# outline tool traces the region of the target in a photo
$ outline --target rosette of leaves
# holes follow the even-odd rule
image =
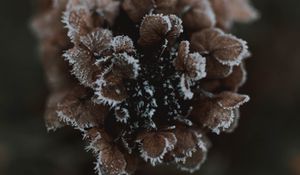
[[[249,96],[239,94],[238,90],[246,80],[246,72],[244,68],[244,60],[250,56],[246,42],[228,33],[233,22],[247,22],[257,18],[257,13],[249,4],[247,0],[125,0],[121,1],[107,0],[66,0],[49,2],[34,21],[34,28],[40,38],[44,64],[51,92],[46,111],[46,124],[48,129],[52,130],[69,125],[81,131],[84,138],[88,143],[87,149],[92,151],[96,157],[96,171],[100,174],[114,175],[129,174],[134,174],[138,166],[150,163],[153,167],[160,164],[175,165],[181,170],[191,172],[198,170],[205,160],[210,144],[206,135],[209,131],[218,134],[222,132],[232,132],[237,125],[239,117],[239,107],[249,100]]]

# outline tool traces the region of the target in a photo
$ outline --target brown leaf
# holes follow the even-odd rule
[[[204,79],[200,81],[201,86],[201,90],[202,90],[213,93],[217,92],[221,89],[219,88],[222,88],[222,85],[219,79]]]
[[[181,41],[178,48],[178,54],[174,61],[174,65],[176,69],[176,70],[183,71],[186,69],[185,64],[187,58],[190,52],[190,43],[187,41]]]
[[[47,100],[45,114],[44,119],[45,117],[45,123],[48,131],[55,131],[55,130],[65,126],[65,122],[64,124],[59,118],[57,114],[57,104],[61,102],[64,97],[67,93],[69,91],[65,90],[60,90],[62,91],[59,91],[51,93]]]
[[[216,98],[217,101],[220,106],[221,107],[225,109],[234,109],[238,108],[243,104],[249,101],[249,96],[245,95],[242,95],[228,91],[224,91],[217,95]]]
[[[113,106],[119,103],[127,98],[127,91],[124,82],[129,79],[134,79],[138,76],[139,66],[138,60],[131,56],[126,53],[116,54],[110,57],[106,57],[103,62],[101,62],[97,65],[105,63],[105,59],[108,63],[108,66],[102,74],[98,78],[96,82],[95,94],[97,95],[97,103],[101,103],[108,104]]]
[[[218,134],[222,131],[227,131],[233,124],[237,116],[236,115],[235,109],[238,109],[240,105],[241,105],[249,100],[249,97],[245,95],[240,95],[235,93],[229,92],[223,92],[216,95],[208,94],[195,101],[193,110],[191,114],[192,120],[198,124],[210,128],[214,132]]]
[[[135,50],[133,42],[128,36],[117,36],[113,38],[111,45],[113,49],[114,52],[117,53],[122,53],[127,52],[125,53],[131,54],[135,52]]]
[[[193,173],[198,170],[199,170],[201,166],[204,162],[206,159],[207,155],[207,151],[199,148],[197,148],[197,149],[193,154],[191,157],[187,158],[185,162],[184,163],[180,163],[178,164],[178,168],[184,171],[191,172],[189,173]]]
[[[94,55],[93,55],[87,50],[78,46],[75,46],[75,47],[66,51],[64,55],[63,55],[70,65],[72,65],[72,69],[71,73],[74,74],[81,84],[87,87],[94,87],[94,84],[98,75],[100,74],[101,70],[98,66],[95,65],[96,60],[95,59]]]
[[[120,12],[120,10],[121,2],[112,0],[97,0],[98,4],[97,3],[96,11],[104,20],[108,22],[110,26],[113,26],[114,22],[115,24],[115,19],[116,19]]]
[[[194,33],[191,39],[192,48],[196,51],[210,55],[220,63],[224,65],[230,66],[239,65],[243,59],[249,55],[248,48],[245,41],[242,40],[237,38],[232,35],[228,34],[226,34],[219,29],[213,28],[209,29],[205,29],[200,32]]]
[[[233,69],[232,73],[227,77],[226,78],[221,80],[222,81],[222,85],[228,90],[236,92],[238,91],[238,87],[239,88],[245,83],[246,79],[246,75],[247,75],[246,71],[244,67],[244,65],[243,63],[238,66],[234,66]]]
[[[198,53],[189,53],[189,42],[187,41],[182,41],[179,46],[178,52],[178,56],[175,58],[174,63],[176,70],[181,71],[187,76],[193,80],[197,81],[198,80],[205,77],[206,75],[205,68],[206,64],[206,60]]]
[[[139,161],[138,157],[135,156],[137,155],[131,154],[125,153],[127,154],[124,154],[126,161],[126,172],[129,174],[134,174],[135,172],[138,168]]]
[[[143,46],[151,46],[157,44],[159,44],[163,42],[168,32],[171,30],[172,26],[171,22],[168,16],[158,15],[149,15],[145,16],[141,24],[140,31],[140,37],[138,41],[139,44]]]
[[[146,132],[148,133],[143,133],[138,136],[137,138],[137,142],[140,143],[140,147],[141,157],[146,161],[150,161],[150,162],[153,166],[159,163],[162,163],[162,161],[164,157],[167,153],[173,149],[177,141],[174,134],[171,132]]]
[[[168,32],[166,37],[169,43],[167,44],[171,45],[173,44],[183,31],[182,20],[178,17],[175,15],[169,15],[169,19],[172,27],[171,28],[169,32]]]
[[[106,29],[97,28],[93,31],[84,36],[80,37],[80,41],[90,52],[96,56],[100,56],[105,50],[109,49],[111,41],[112,41],[113,37],[112,38],[112,33],[111,31]]]
[[[202,29],[209,28],[214,26],[216,22],[215,17],[209,2],[208,0],[179,0],[177,7],[179,7],[179,11],[180,17],[182,13],[183,25],[186,27],[190,30],[195,31],[201,30]]]
[[[232,20],[239,22],[248,22],[254,20],[256,20],[259,16],[258,12],[253,7],[250,3],[249,0],[231,0],[230,5],[230,10],[229,10]]]
[[[254,20],[258,18],[258,14],[256,10],[250,5],[248,0],[210,0],[211,3],[217,19],[217,26],[225,30],[229,30],[234,22],[249,22]]]
[[[211,79],[221,79],[229,76],[232,72],[232,67],[227,65],[224,65],[222,64],[212,57],[208,56],[206,60],[206,70],[207,74],[206,78]]]
[[[176,135],[177,142],[175,146],[173,151],[170,152],[171,156],[175,159],[175,162],[183,162],[185,161],[187,157],[191,157],[193,153],[194,152],[195,152],[198,146],[199,140],[198,135],[198,131],[193,128],[188,128],[179,126],[178,125],[174,131],[175,137]]]
[[[234,114],[235,117],[233,122],[229,128],[225,130],[227,131],[224,132],[230,133],[234,132],[238,125],[240,118],[240,113],[239,109],[235,109],[233,110]]]
[[[89,139],[90,143],[90,144],[87,149],[92,149],[97,156],[97,160],[95,169],[99,172],[102,173],[112,175],[118,175],[126,173],[126,169],[127,163],[124,155],[113,141],[112,138],[102,129],[96,128],[88,131],[85,135],[85,137]]]
[[[97,80],[97,85],[96,94],[98,97],[96,98],[100,100],[100,105],[101,103],[105,104],[114,105],[126,99],[127,97],[127,92],[122,78],[110,71],[111,72],[106,73],[101,79]]]
[[[105,106],[93,103],[91,99],[92,94],[89,90],[82,87],[76,87],[68,92],[64,98],[59,102],[57,109],[57,113],[61,120],[65,122],[66,124],[71,125],[78,129],[83,130],[87,128],[98,126],[104,124],[104,121],[109,111],[109,108]]]
[[[217,22],[217,26],[223,29],[229,29],[231,26],[233,21],[231,20],[230,9],[230,4],[229,0],[210,0],[210,2],[212,6],[214,13],[215,13]]]
[[[76,43],[80,36],[86,35],[90,30],[91,30],[93,22],[89,10],[83,6],[74,6],[69,4],[69,5],[66,11],[64,12],[63,21],[66,26],[66,27],[68,30],[68,35],[71,39],[73,43]]]

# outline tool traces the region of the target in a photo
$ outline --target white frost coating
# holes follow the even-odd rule
[[[151,109],[149,112],[149,116],[151,119],[154,115],[156,111],[155,109]]]
[[[162,17],[166,23],[168,28],[167,29],[168,33],[170,30],[171,32],[172,26],[169,16],[162,16]]]
[[[204,4],[204,6],[206,6],[204,14],[206,14],[209,18],[212,23],[212,26],[215,26],[217,22],[215,14],[211,5],[209,1],[207,0],[201,2],[205,3]]]
[[[139,61],[126,53],[122,53],[118,54],[114,54],[112,58],[110,57],[102,58],[105,60],[106,60],[110,58],[113,60],[112,64],[107,68],[104,71],[95,82],[96,87],[95,90],[95,95],[97,95],[96,103],[101,104],[109,105],[112,107],[113,107],[123,101],[119,101],[115,100],[103,96],[102,91],[102,87],[106,85],[107,82],[104,79],[104,75],[111,71],[114,63],[117,59],[121,59],[126,62],[133,67],[133,78],[135,78],[138,76],[140,68]],[[102,61],[99,61],[95,63],[97,64],[101,64]]]
[[[130,148],[129,144],[124,137],[121,137],[121,142],[122,140],[123,145],[130,155],[131,153],[132,155],[132,150],[133,152],[132,148]]]
[[[48,133],[51,132],[55,132],[58,128],[59,130],[59,127],[49,126],[46,127]]]
[[[185,151],[181,153],[185,155],[185,157],[176,157],[176,156],[174,153],[173,156],[174,158],[176,163],[185,163],[187,158],[192,157],[193,153],[197,151],[197,149],[199,149],[203,151],[203,152],[207,152],[207,148],[205,142],[203,140],[203,136],[202,134],[195,131],[193,132],[197,139],[197,145],[193,148],[187,150],[183,150]]]
[[[184,96],[184,99],[192,99],[194,94],[191,91],[190,87],[187,87],[186,88],[186,83],[188,83],[188,86],[190,86],[190,84],[189,80],[186,80],[186,78],[184,74],[181,76],[179,87],[180,85],[180,88]]]
[[[104,49],[108,47],[106,42],[107,38],[108,38],[112,37],[112,33],[111,31],[106,29],[102,29],[98,28],[97,30],[90,33],[84,36],[82,36],[80,37],[80,41],[91,51],[97,52],[92,54],[99,56],[102,51],[103,50],[95,50],[95,48],[99,48],[101,47]]]
[[[169,16],[166,16],[162,14],[148,14],[144,16],[142,21],[141,23],[141,27],[144,23],[146,18],[149,17],[161,17],[167,25],[167,29],[166,33],[170,31],[171,31],[172,27],[171,20],[170,22]]]
[[[134,46],[133,42],[130,37],[126,36],[117,36],[113,38],[110,44],[114,51],[116,52],[118,50],[116,49],[124,46],[128,47],[129,44],[129,48],[134,48]]]
[[[122,56],[127,63],[133,66],[134,77],[132,78],[136,78],[139,74],[140,67],[139,62],[140,61],[131,56],[126,53],[120,53],[122,54],[118,54]]]
[[[96,158],[96,162],[94,163],[95,165],[94,169],[96,173],[96,174],[100,175],[104,175],[107,173],[103,172],[102,171],[102,167],[100,167],[104,165],[103,164],[101,160],[102,156],[102,154],[100,151],[99,154]],[[122,172],[111,172],[112,174],[119,175],[130,175],[125,171],[127,170],[122,170]],[[125,163],[127,164],[126,161]],[[109,166],[111,166],[110,164]]]
[[[187,158],[192,157],[193,153],[197,151],[196,147],[192,148],[187,150],[185,150],[181,153],[185,156],[183,157],[176,157],[176,156],[174,153],[173,156],[176,163],[185,163]]]
[[[101,78],[96,81],[96,83],[97,87],[95,91],[95,95],[98,97],[95,99],[95,103],[100,104],[108,105],[112,107],[111,108],[115,106],[121,102],[121,101],[114,100],[106,97],[104,96],[103,95],[101,91],[102,91],[102,88],[100,88],[106,84],[106,81]]]
[[[207,147],[205,143],[202,138],[203,138],[202,134],[195,131],[194,132],[194,133],[197,138],[197,144],[198,150],[196,148],[189,153],[191,154],[187,157],[180,159],[177,160],[178,161],[180,161],[184,164],[180,166],[180,165],[178,166],[180,170],[186,171],[192,173],[193,173],[201,168],[201,165],[205,162],[207,154]],[[186,158],[191,157],[194,152],[197,152],[195,151],[202,151],[203,153],[203,157],[201,161],[196,165],[193,167],[185,167],[184,165],[186,162]],[[175,160],[176,161],[176,158]]]
[[[241,101],[234,106],[230,107],[227,107],[223,106],[223,105],[219,100],[218,105],[224,109],[231,110],[239,108],[239,107],[250,100],[250,97],[247,95],[243,95],[244,99],[245,100]]]
[[[102,165],[100,156],[101,155],[97,156],[96,161],[94,164],[95,164],[94,171],[95,169],[96,174],[101,175],[103,175],[101,169],[101,163]]]
[[[94,169],[96,173],[96,174],[101,175],[103,175],[102,164],[103,166],[102,160],[101,162],[102,156],[102,151],[100,150],[95,146],[98,141],[102,138],[100,133],[98,132],[97,131],[97,135],[90,143],[85,149],[87,150],[85,151],[92,151],[96,156],[96,162],[94,163],[95,165]],[[124,170],[117,175],[128,175],[128,173]],[[85,132],[84,137],[84,138],[88,137]]]
[[[178,32],[183,33],[184,31],[182,26],[182,22],[183,23],[181,18],[180,18],[175,15],[170,15],[170,17],[176,18],[178,23],[174,24],[174,27],[180,27],[180,31]]]
[[[148,86],[144,86],[144,88],[145,92],[149,94],[151,96],[153,96],[155,92],[153,87],[151,86],[152,87]]]
[[[203,135],[202,134],[195,131],[194,133],[197,139],[197,144],[198,148],[200,148],[203,152],[207,152],[207,148],[205,142],[203,140]]]
[[[186,118],[176,117],[174,119],[183,123],[189,126],[192,126],[193,124],[194,123],[190,120]]]
[[[77,129],[83,132],[84,131],[84,127],[80,126],[76,121],[75,119],[72,119],[66,115],[61,111],[57,111],[57,116],[58,114],[59,119],[68,125],[69,125],[73,127],[75,128],[73,129]]]
[[[141,146],[139,148],[141,154],[140,156],[147,162],[149,161],[150,162],[152,166],[156,166],[157,164],[162,163],[162,161],[166,153],[174,149],[175,145],[175,144],[171,143],[167,138],[164,138],[165,144],[165,146],[161,154],[157,157],[152,157],[149,155],[148,154],[144,149],[143,151],[142,144],[141,140],[137,140],[137,142],[141,144]],[[175,143],[178,141],[176,139],[176,142]]]
[[[181,169],[182,171],[186,171],[190,173],[193,173],[199,170],[204,162],[205,162],[207,156],[204,152],[204,155],[202,156],[204,156],[202,160],[195,166],[191,168],[186,167],[182,166],[178,166],[180,170]]]
[[[96,83],[95,94],[98,97],[95,100],[96,103],[99,104],[109,105],[109,106],[113,107],[121,102],[122,101],[117,101],[103,96],[102,91],[102,87],[106,85],[107,82],[104,79],[104,75],[110,71],[111,71],[112,67],[112,65],[109,66],[109,67],[105,69],[104,73],[96,80],[95,85]]]
[[[234,113],[231,109],[230,114],[230,115],[228,119],[229,120],[224,120],[219,123],[216,127],[210,129],[212,129],[212,133],[213,132],[219,135],[221,131],[223,131],[229,128],[230,128],[230,127],[234,121]]]
[[[185,54],[184,60],[186,60],[187,59],[190,52],[190,42],[188,41],[181,41],[185,43],[187,47],[185,47],[185,49],[184,56]]]
[[[100,150],[95,146],[98,141],[102,138],[100,133],[98,132],[97,131],[97,135],[94,140],[91,141],[88,146],[86,146],[85,150],[87,151],[91,151],[95,154],[98,154]],[[85,139],[87,137],[85,133],[84,136]]]
[[[231,34],[225,34],[222,30],[218,29],[213,29],[216,30],[220,33],[220,34],[225,36],[233,40],[239,41],[238,42],[239,44],[230,45],[226,46],[223,48],[221,49],[228,49],[236,47],[242,47],[242,48],[241,52],[237,58],[227,58],[227,61],[221,59],[217,57],[215,57],[221,64],[231,66],[236,66],[240,64],[241,64],[242,60],[248,57],[250,53],[249,54],[247,42],[243,40],[238,38],[235,36]]]
[[[77,56],[80,54],[76,52],[72,54],[71,55],[71,50],[69,50],[67,51],[63,54],[63,58],[64,57],[66,61],[68,61],[70,65],[72,65],[76,63],[76,59],[73,58]]]
[[[205,57],[203,57],[198,53],[191,53],[193,54],[189,54],[189,57],[194,60],[196,65],[195,65],[197,72],[197,76],[194,78],[192,79],[196,81],[206,77],[207,73],[206,75],[206,61]]]
[[[69,20],[70,18],[71,12],[72,12],[76,11],[77,13],[82,10],[86,12],[87,13],[89,13],[87,8],[85,7],[87,6],[82,5],[78,5],[74,6],[70,5],[72,4],[72,1],[69,1],[69,4],[67,5],[67,9],[68,10],[64,11],[62,18],[62,23],[66,24],[65,25],[65,29],[66,28],[68,29],[68,33],[67,34],[71,40],[74,40],[75,36],[77,35],[79,31],[77,30],[79,29],[75,27],[77,26],[72,26],[72,25]],[[70,10],[71,9],[73,10]]]
[[[128,110],[124,108],[120,109],[118,106],[116,109],[117,112],[117,110],[121,110],[122,114],[121,115],[123,116],[120,116],[115,112],[116,121],[119,122],[123,123],[127,123],[128,119],[130,118],[129,111]]]
[[[157,103],[155,98],[153,98],[150,103],[152,107],[158,107]]]
[[[72,66],[71,73],[73,75],[77,78],[82,85],[87,86],[92,88],[94,84],[89,82],[90,70],[91,69],[85,69],[87,68],[83,67],[86,63],[85,64],[87,58],[85,57],[89,54],[84,50],[80,49],[69,49],[71,50],[67,50],[63,55],[63,56],[67,62],[68,61],[71,66]]]

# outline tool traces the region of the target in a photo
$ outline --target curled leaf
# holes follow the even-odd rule
[[[104,64],[108,64],[108,66],[98,79],[96,81],[96,90],[95,94],[97,95],[97,103],[109,104],[109,105],[113,106],[123,101],[127,96],[127,91],[125,86],[124,81],[128,79],[134,79],[138,76],[139,66],[138,60],[131,56],[126,53],[120,54],[114,54],[113,56],[107,57],[103,60],[100,60],[96,65],[100,66]]]
[[[174,159],[176,163],[182,162],[180,163],[185,163],[187,159],[187,158],[192,157],[195,152],[199,149],[202,149],[203,151],[207,151],[207,146],[205,142],[206,142],[204,138],[203,133],[199,129],[193,128],[180,127],[176,127],[174,131],[177,141],[173,151],[171,151],[170,154]]]
[[[139,41],[138,41],[140,45],[147,46],[151,45],[158,44],[163,41],[168,32],[171,30],[171,22],[168,16],[158,15],[148,15],[146,16],[145,16],[141,24],[140,31],[140,37]]]
[[[92,27],[92,22],[91,15],[88,9],[84,6],[79,6],[71,7],[74,6],[69,3],[69,8],[64,12],[63,21],[63,22],[68,30],[68,35],[75,44],[79,38],[79,37],[88,33]]]
[[[222,131],[226,131],[227,130],[231,127],[235,120],[236,116],[235,110],[239,108],[239,106],[248,101],[249,101],[249,97],[245,95],[240,95],[235,93],[229,92],[223,92],[219,94],[214,96],[206,96],[201,99],[201,102],[196,103],[194,109],[191,114],[192,118],[195,122],[199,124],[203,124],[204,126],[209,128],[214,132],[218,134]]]
[[[102,71],[95,65],[96,60],[93,54],[87,50],[78,46],[75,47],[66,51],[64,55],[63,55],[72,67],[71,73],[78,79],[81,84],[87,87],[94,87],[94,83],[96,79],[97,75]]]
[[[80,37],[80,41],[93,55],[98,56],[102,55],[102,53],[108,49],[109,49],[109,46],[112,39],[112,32],[106,29],[102,29],[98,28],[93,31],[89,33],[86,35]]]
[[[85,137],[90,141],[90,145],[86,149],[91,149],[97,157],[97,160],[95,170],[100,174],[105,173],[103,174],[117,175],[126,174],[127,172],[126,173],[127,162],[125,156],[113,142],[111,137],[102,129],[98,129],[94,128],[96,129],[92,129],[85,133]]]
[[[139,144],[140,142],[140,147],[141,157],[146,161],[150,161],[150,163],[154,166],[159,163],[162,163],[162,161],[165,155],[174,148],[175,143],[176,145],[177,140],[174,134],[170,132],[156,132],[152,133],[144,133],[138,136],[137,141]]]
[[[183,21],[183,25],[189,29],[189,30],[196,31],[207,28],[214,27],[214,26],[216,22],[215,16],[208,0],[180,0],[178,4],[179,10],[179,14],[183,15],[182,16]]]
[[[243,59],[249,55],[248,48],[245,41],[242,40],[237,38],[232,35],[228,34],[226,34],[219,29],[213,28],[209,29],[206,29],[196,33],[192,35],[191,41],[192,47],[194,50],[204,54],[208,54],[209,55],[215,59],[221,64],[229,66],[239,65]]]
[[[220,79],[228,77],[232,72],[233,71],[231,66],[225,65],[222,64],[212,57],[210,57],[208,56],[206,60],[207,62],[206,66],[207,76],[208,79]]]
[[[243,104],[249,101],[249,96],[245,95],[241,95],[236,93],[234,93],[227,91],[225,91],[217,95],[216,99],[218,102],[219,106],[225,109],[234,109],[238,108]]]
[[[233,20],[239,22],[247,22],[252,21],[258,18],[259,16],[259,15],[256,9],[250,4],[249,0],[231,0],[229,8],[230,8],[229,12],[232,19]]]
[[[202,150],[204,149],[197,148],[197,149],[190,158],[189,156],[184,163],[180,163],[178,164],[178,168],[184,171],[186,171],[190,173],[194,173],[195,171],[199,170],[201,166],[204,162],[206,160],[207,154],[207,150]]]
[[[135,51],[134,45],[132,40],[127,36],[117,36],[112,39],[114,40],[112,40],[110,45],[111,45],[114,52],[115,53],[134,53]]]
[[[203,57],[198,53],[189,53],[189,42],[185,41],[182,41],[179,46],[178,53],[177,57],[175,58],[174,63],[175,69],[182,72],[183,74],[181,77],[179,85],[183,94],[185,99],[190,99],[193,97],[193,93],[191,91],[191,87],[193,83],[193,81],[197,81],[205,77],[206,75],[205,66],[206,68],[206,61],[204,57]]]
[[[239,66],[234,66],[232,72],[229,76],[224,79],[221,80],[223,85],[227,90],[234,91],[236,92],[238,89],[239,88],[245,83],[246,79],[246,75],[247,75],[246,71],[244,67],[244,64],[240,64]]]
[[[149,15],[145,16],[141,24],[140,31],[140,37],[138,41],[139,44],[143,46],[152,46],[156,44],[161,44],[167,41],[168,42],[174,42],[183,30],[182,29],[181,20],[177,17],[175,15],[165,16],[161,14],[158,14],[154,15]]]
[[[70,125],[83,131],[84,129],[98,126],[104,124],[104,121],[109,111],[108,107],[102,105],[94,104],[92,100],[91,101],[91,96],[92,94],[86,89],[82,87],[77,87],[68,92],[64,98],[62,99],[58,105],[57,109],[57,113],[60,119],[68,125]]]

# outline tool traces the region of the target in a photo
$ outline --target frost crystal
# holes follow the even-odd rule
[[[205,161],[210,145],[207,136],[207,131],[219,134],[223,132],[232,132],[237,125],[239,118],[239,107],[250,100],[248,96],[239,94],[238,89],[246,82],[245,59],[250,55],[245,41],[227,33],[234,22],[248,22],[258,17],[255,9],[249,5],[248,0],[75,0],[54,0],[52,5],[46,9],[34,20],[33,25],[40,40],[44,66],[51,92],[47,105],[45,118],[47,130],[55,130],[68,124],[83,133],[83,137],[88,143],[87,150],[92,151],[96,158],[95,171],[100,175],[115,175],[134,174],[140,162],[148,163],[153,166],[161,164],[174,164],[181,170],[191,172],[197,171]]]

